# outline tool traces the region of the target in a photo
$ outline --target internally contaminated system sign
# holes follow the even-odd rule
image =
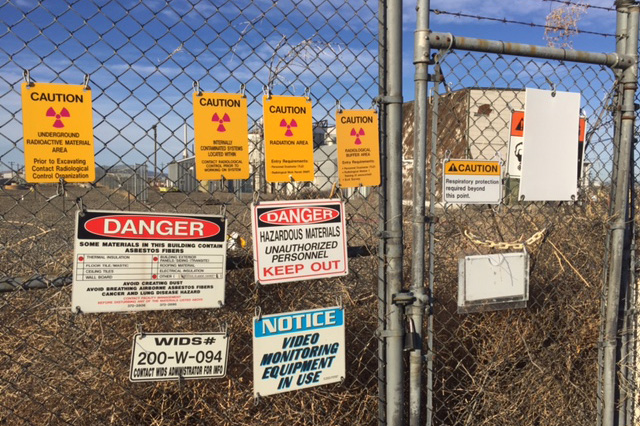
[[[193,96],[195,141],[196,177],[200,180],[245,179],[249,178],[249,158],[247,120],[248,120],[247,103],[247,98],[239,94],[213,93],[200,93],[196,92]]]
[[[443,194],[445,203],[466,203],[499,204],[502,196],[502,170],[501,163],[497,161],[463,160],[446,160],[443,165]]]
[[[263,396],[339,382],[344,379],[346,367],[345,358],[345,325],[344,309],[337,307],[279,314],[253,318],[253,355],[254,397]]]
[[[59,182],[61,178],[68,182],[93,182],[95,178],[94,144],[91,90],[82,85],[51,84],[45,83],[26,83],[22,83],[22,99],[25,163],[25,180],[35,183]]]
[[[222,216],[202,216],[148,213],[130,213],[99,211],[86,211],[77,215],[76,224],[73,277],[72,308],[73,312],[104,312],[210,308],[223,306],[225,297],[226,241],[226,222]]]
[[[303,201],[287,201],[265,202],[252,206],[253,238],[253,246],[255,266],[255,279],[262,284],[268,284],[342,276],[348,273],[346,232],[343,203],[336,200],[305,200]]]
[[[273,96],[269,97],[265,96],[263,100],[264,111],[265,155],[266,178],[268,182],[309,182],[314,181],[313,133],[312,112],[312,103],[307,97]]]
[[[378,118],[376,112],[372,110],[343,110],[336,113],[336,128],[337,138],[339,179],[341,187],[376,186],[380,184],[380,164],[379,141]]]
[[[158,333],[135,334],[133,343],[130,373],[130,380],[134,382],[213,378],[221,378],[226,375],[227,367],[228,344],[229,340],[226,333],[198,333],[192,334],[170,333],[166,334]]]

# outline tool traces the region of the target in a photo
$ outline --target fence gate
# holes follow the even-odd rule
[[[236,0],[223,2],[4,2],[0,7],[4,27],[0,34],[0,166],[4,176],[0,190],[0,390],[0,424],[146,425],[375,424],[378,416],[377,301],[378,192],[369,188],[336,192],[335,109],[372,109],[378,93],[378,1],[346,2],[267,2]],[[81,204],[85,209],[200,214],[225,214],[233,244],[229,244],[225,306],[216,309],[97,314],[73,314],[70,305],[75,212]],[[348,277],[264,286],[254,283],[249,206],[255,201],[313,199],[339,196],[345,201],[350,259]],[[252,319],[258,306],[264,315],[331,306],[341,303],[346,311],[347,375],[341,383],[254,400],[252,389]],[[93,184],[32,184],[25,182],[23,127],[20,86],[25,79],[33,83],[88,84],[92,94],[97,178]],[[193,171],[193,93],[196,88],[208,92],[245,93],[248,103],[249,125],[251,175],[246,181],[196,181]],[[218,331],[227,326],[230,337],[228,369],[225,379],[132,383],[128,379],[133,335],[137,332],[187,332]],[[313,104],[315,159],[315,182],[272,184],[265,181],[262,108],[264,94],[309,96]]]
[[[522,45],[505,47],[505,43],[459,38],[450,34],[430,33],[427,37],[435,51],[427,110],[427,138],[428,237],[427,269],[431,295],[431,314],[425,321],[428,378],[424,398],[428,425],[488,425],[633,424],[638,420],[635,407],[637,359],[634,279],[614,270],[616,253],[610,248],[619,224],[627,261],[636,256],[631,250],[638,168],[627,163],[636,153],[617,149],[631,140],[619,120],[621,113],[631,120],[636,113],[622,102],[637,101],[634,78],[629,81],[626,94],[621,83],[629,75],[601,63],[607,55],[576,58],[580,63]],[[570,202],[540,202],[524,200],[519,193],[521,159],[519,126],[526,88],[581,93],[581,115],[586,125],[579,142],[583,158],[577,178],[578,196]],[[455,159],[503,162],[506,176],[500,205],[443,203],[443,198],[456,199],[456,194],[443,194],[443,163]],[[487,261],[512,276],[511,286],[523,285],[514,277],[522,276],[523,264],[508,260],[528,257],[526,306],[514,295],[492,300],[491,287],[462,294],[459,272],[464,264],[468,273],[483,273],[464,258],[475,255],[496,255]],[[637,19],[634,27],[629,23],[630,39],[626,54],[634,56],[637,50]],[[414,148],[405,149],[404,176],[413,175]],[[610,360],[614,361],[615,388],[607,388]],[[405,110],[405,127],[414,122],[413,106]],[[403,197],[408,205],[415,188],[404,185]],[[619,301],[611,296],[611,283],[621,289]],[[634,184],[630,191],[620,189],[628,175]],[[618,318],[609,334],[611,306]],[[405,241],[405,251],[416,249],[418,243]],[[608,358],[607,347],[614,348],[614,358]],[[613,394],[615,406],[607,399]]]

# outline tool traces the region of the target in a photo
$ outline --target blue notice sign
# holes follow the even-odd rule
[[[340,382],[344,379],[346,366],[345,359],[344,308],[333,307],[321,309],[277,314],[253,318],[253,337],[254,397],[264,396],[332,383]]]

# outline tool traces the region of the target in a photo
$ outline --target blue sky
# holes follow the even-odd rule
[[[260,119],[264,86],[271,80],[273,95],[303,95],[308,87],[314,102],[314,119],[333,121],[337,101],[344,108],[370,108],[377,93],[376,77],[377,73],[377,0],[278,0],[243,0],[206,2],[181,0],[112,1],[108,0],[52,1],[12,0],[0,4],[0,14],[7,27],[0,29],[0,170],[7,170],[10,162],[23,163],[20,88],[23,70],[28,69],[34,81],[81,84],[85,73],[89,74],[93,93],[97,163],[110,165],[120,157],[129,164],[151,158],[153,151],[151,126],[157,125],[161,150],[158,163],[166,163],[179,157],[185,122],[189,141],[193,138],[191,97],[194,81],[199,82],[201,90],[237,92],[245,84],[252,120]],[[448,12],[543,24],[548,13],[562,4],[540,0],[486,1],[456,0],[438,0],[431,3],[432,8]],[[432,30],[473,37],[544,45],[543,29],[476,19],[431,14]],[[415,1],[404,2],[404,38],[403,75],[405,100],[413,100],[413,34],[415,27]],[[589,8],[580,21],[579,29],[612,34],[615,30],[615,12]],[[611,37],[578,34],[572,39],[575,49],[602,52],[614,51],[616,41]],[[613,1],[590,0],[589,4],[610,7]]]

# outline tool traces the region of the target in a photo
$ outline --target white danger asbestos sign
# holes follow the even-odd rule
[[[253,238],[253,246],[255,266],[255,280],[263,284],[268,284],[342,276],[347,275],[348,271],[346,231],[343,202],[336,200],[306,200],[302,201],[287,201],[265,202],[252,206]]]
[[[443,195],[445,203],[454,203],[465,204],[469,203],[494,204],[499,204],[502,196],[502,167],[500,161],[460,160],[446,160],[443,165]]]
[[[339,382],[344,379],[346,367],[345,356],[345,324],[344,309],[339,307],[330,307],[321,309],[284,313],[253,318],[253,359],[254,397],[270,395]]]
[[[130,373],[130,381],[135,382],[189,379],[216,378],[225,377],[227,368],[228,336],[224,333],[201,333],[191,334],[169,333],[144,333],[146,334],[135,334],[133,342]]]
[[[225,296],[226,243],[226,222],[222,216],[143,213],[127,213],[112,211],[87,211],[76,216],[72,301],[72,312],[103,312],[211,308],[223,305]]]

